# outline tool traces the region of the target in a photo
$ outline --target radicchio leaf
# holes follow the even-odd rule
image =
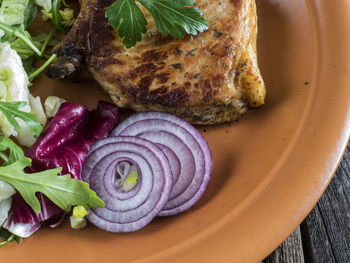
[[[85,107],[78,104],[66,102],[62,104],[55,117],[51,120],[42,134],[31,148],[27,151],[26,156],[32,159],[32,166],[28,168],[26,172],[32,173],[54,168],[62,167],[62,174],[70,174],[72,178],[81,180],[81,170],[89,149],[94,142],[100,139],[107,137],[111,130],[116,126],[118,119],[118,108],[107,102],[99,102],[96,110],[90,111]],[[37,214],[27,205],[19,194],[15,194],[9,219],[3,226],[16,233],[15,234],[20,236],[27,237],[38,229],[41,224],[55,225],[61,219],[63,214],[62,210],[55,205],[43,195],[39,193],[37,195],[40,201],[41,209],[41,213]],[[26,233],[21,233],[22,229],[25,229]]]

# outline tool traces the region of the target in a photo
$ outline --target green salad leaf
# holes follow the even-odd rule
[[[36,57],[32,56],[26,59],[22,59],[22,63],[23,67],[27,74],[28,75],[35,71],[35,67],[34,69],[33,64],[35,58]]]
[[[41,172],[29,174],[24,172],[24,168],[31,165],[31,159],[27,158],[22,158],[12,164],[0,168],[0,180],[6,182],[14,187],[21,195],[25,201],[36,213],[40,213],[41,209],[40,204],[35,194],[37,192],[43,193],[47,197],[64,211],[70,211],[72,206],[80,205],[87,208],[102,207],[106,204],[97,196],[95,192],[90,189],[88,184],[85,182],[71,178],[69,174],[60,176],[58,176],[62,169],[60,168],[52,169]]]
[[[48,35],[47,33],[40,31],[38,31],[39,34],[32,37],[32,40],[36,42],[40,43],[41,47],[42,46],[47,42],[47,46],[53,47],[57,45],[59,43],[58,39],[57,39],[53,37],[53,33],[55,32],[54,28]]]
[[[54,29],[48,34],[41,32],[39,34],[32,37],[26,29],[33,21],[37,14],[38,9],[33,0],[7,0],[1,5],[0,12],[0,43],[8,42],[13,50],[15,50],[22,60],[27,75],[29,75],[35,71],[33,64],[35,57],[40,57],[46,59],[49,57],[45,54],[46,47],[50,46],[52,47],[57,45],[58,41],[53,37]],[[1,13],[6,14],[2,18]]]
[[[25,112],[20,110],[20,108],[25,107],[27,103],[22,101],[10,102],[4,102],[0,101],[0,110],[5,116],[9,122],[17,131],[21,131],[21,128],[16,119],[15,120],[16,117],[22,119],[28,126],[33,134],[38,137],[40,134],[42,130],[42,126],[40,124],[37,120],[37,118],[35,114]]]
[[[0,21],[0,29],[4,31],[6,33],[7,37],[8,38],[12,37],[17,37],[24,41],[38,56],[41,56],[42,55],[40,51],[35,45],[32,40],[30,35],[25,29],[23,24],[17,27],[9,25]],[[10,42],[14,41],[13,39],[12,41],[8,41]]]
[[[63,18],[60,12],[61,2],[60,0],[54,0],[51,8],[50,12],[52,15],[52,24],[54,27],[56,29],[62,32],[67,32],[67,28],[62,25]]]
[[[23,150],[9,138],[3,135],[0,135],[0,154],[1,152],[2,156],[5,156],[6,160],[4,160],[7,166],[15,162],[20,159],[24,158],[25,156]],[[9,151],[9,155],[7,157],[4,152],[8,150]]]
[[[22,242],[22,238],[13,234],[6,229],[1,227],[0,228],[0,238],[4,240],[5,241],[0,242],[0,247],[5,245],[15,240],[18,242],[16,243],[20,243]]]
[[[9,25],[17,25],[22,23],[25,19],[24,14],[25,10],[28,5],[29,0],[3,0],[1,4],[0,11],[0,21],[5,23]]]
[[[23,23],[25,28],[26,28],[32,23],[35,18],[37,14],[37,10],[38,10],[36,5],[35,5],[33,0],[29,0],[28,4],[25,9],[23,15],[24,13],[24,19]]]
[[[137,0],[140,4],[144,6],[154,19],[158,31],[165,35],[170,35],[176,38],[183,38],[185,33],[195,35],[208,29],[208,24],[201,12],[197,7],[194,7],[195,3],[194,0]],[[124,38],[122,43],[128,48],[135,46],[137,42],[141,41],[142,34],[146,32],[146,28],[147,22],[144,15],[141,10],[133,0],[116,0],[106,11],[106,16],[109,22],[117,31],[120,37]]]
[[[25,60],[31,57],[34,57],[36,54],[33,49],[29,47],[27,43],[22,39],[20,38],[18,38],[12,42],[11,43],[11,48],[15,50],[22,60]],[[31,40],[34,45],[39,49],[40,45],[41,44],[32,40]]]

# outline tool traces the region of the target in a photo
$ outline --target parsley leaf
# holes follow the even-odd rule
[[[70,211],[72,206],[80,205],[87,208],[102,207],[106,204],[97,196],[95,192],[90,189],[88,184],[85,182],[71,178],[69,174],[60,176],[58,176],[62,169],[58,168],[36,173],[28,174],[24,172],[24,168],[31,165],[31,159],[27,158],[22,158],[14,163],[0,168],[0,180],[8,183],[14,187],[21,195],[25,201],[36,213],[40,213],[41,209],[40,204],[36,196],[35,192],[41,192],[64,211]]]
[[[33,134],[38,137],[42,131],[42,127],[38,121],[36,115],[19,110],[21,108],[25,106],[27,102],[22,102],[18,101],[20,102],[0,102],[0,110],[5,116],[9,122],[18,132],[22,129],[15,118],[16,117],[22,119],[28,126]]]
[[[195,35],[208,29],[208,24],[199,9],[194,6],[194,0],[136,0],[144,6],[154,19],[158,31],[165,35],[170,35],[176,38],[184,38],[185,32],[188,34]],[[146,33],[146,28],[147,22],[143,13],[133,0],[116,0],[107,10],[105,15],[108,19],[109,24],[117,30],[120,37],[123,38],[123,44],[128,48],[135,46],[137,42],[141,41],[142,37],[142,33]]]
[[[158,31],[165,35],[169,34],[176,38],[183,38],[185,32],[192,35],[197,35],[198,32],[202,32],[208,29],[208,25],[205,19],[201,15],[201,11],[197,8],[193,7],[194,3],[194,0],[176,0],[178,1],[170,0],[138,0],[149,12],[152,16],[156,24]]]
[[[108,19],[109,24],[110,24],[117,30],[120,37],[123,38],[123,44],[128,48],[135,46],[137,42],[141,41],[142,37],[142,33],[146,33],[146,28],[147,22],[142,12],[133,0],[117,0],[108,8],[105,15]]]

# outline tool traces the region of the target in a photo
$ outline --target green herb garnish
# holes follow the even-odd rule
[[[185,33],[195,35],[208,29],[208,24],[202,16],[201,12],[198,8],[194,7],[194,0],[135,0],[145,7],[154,19],[158,31],[159,31],[166,36],[170,34],[172,36],[176,38],[183,38]],[[105,15],[108,19],[109,24],[118,31],[119,36],[123,38],[123,44],[128,48],[135,46],[137,42],[141,41],[143,33],[146,33],[146,28],[147,22],[144,15],[141,10],[137,5],[134,0],[116,0],[107,10]]]

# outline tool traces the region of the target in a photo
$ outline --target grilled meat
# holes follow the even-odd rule
[[[150,15],[143,8],[148,24],[148,30],[141,42],[134,47],[129,49],[123,47],[122,42],[117,33],[107,22],[105,15],[105,9],[114,1],[108,0],[83,0],[80,12],[72,29],[66,37],[55,50],[58,55],[57,59],[48,69],[46,73],[49,77],[58,79],[67,78],[76,78],[88,71],[93,77],[109,94],[116,105],[131,108],[137,111],[147,111],[152,110],[169,112],[177,115],[194,124],[210,124],[226,122],[238,119],[250,107],[259,107],[264,103],[265,95],[265,88],[257,63],[256,47],[257,29],[257,20],[255,0],[197,0],[196,4],[203,13],[209,24],[209,30],[196,36],[187,36],[182,39],[175,39],[169,36],[164,36],[157,32],[155,25]]]

